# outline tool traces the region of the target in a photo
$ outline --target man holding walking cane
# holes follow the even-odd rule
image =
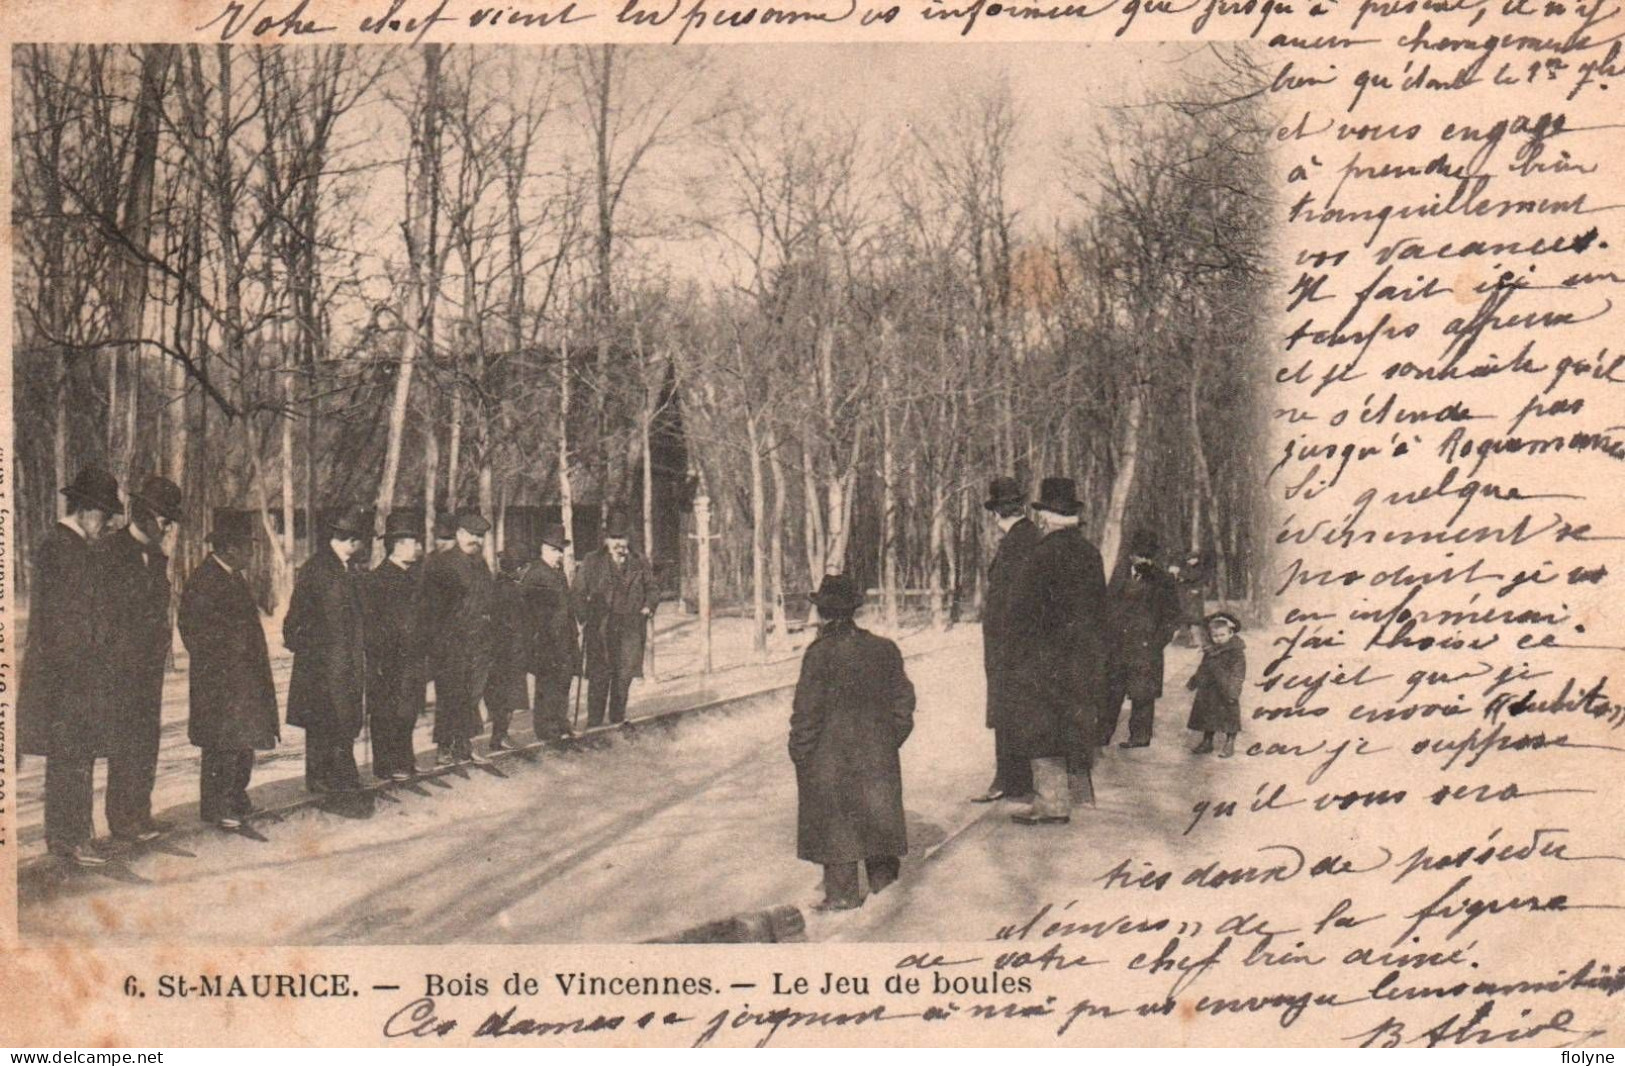
[[[577,612],[582,622],[588,690],[588,729],[604,724],[606,709],[610,725],[623,724],[632,679],[642,676],[648,622],[658,602],[658,591],[647,561],[629,548],[629,532],[624,518],[615,517],[606,526],[602,549],[590,553],[582,562],[577,585]]]

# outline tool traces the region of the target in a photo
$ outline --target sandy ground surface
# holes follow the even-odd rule
[[[792,683],[799,652],[812,635],[803,630],[772,646],[760,662],[750,647],[750,623],[744,618],[716,618],[713,628],[713,674],[701,675],[698,625],[693,617],[676,614],[667,603],[656,620],[656,676],[634,685],[628,716],[637,717],[738,694],[781,682],[787,672]],[[187,658],[182,650],[165,684],[157,783],[154,793],[154,813],[170,821],[189,822],[195,819],[200,766],[199,751],[187,741]],[[269,807],[298,795],[302,786],[304,732],[284,726],[278,749],[259,755],[254,774],[255,803]],[[14,779],[21,857],[25,861],[43,854],[43,758],[26,758]],[[265,621],[279,708],[284,712],[293,659],[281,646],[280,621],[268,617]],[[106,764],[99,761],[96,772],[96,821],[98,834],[107,835],[102,809]],[[432,751],[432,713],[421,719],[415,737],[418,752]],[[355,749],[364,770],[371,758],[365,736]],[[518,719],[522,739],[528,739],[528,718]],[[917,627],[904,631],[912,640],[922,635]],[[424,754],[419,764],[426,766],[433,760]]]
[[[795,779],[785,751],[790,699],[782,694],[761,696],[668,728],[615,737],[602,747],[507,764],[505,780],[474,769],[443,779],[451,788],[418,786],[423,794],[396,790],[400,803],[379,803],[368,818],[307,809],[264,829],[268,843],[212,833],[180,841],[195,858],[152,852],[130,859],[128,870],[143,883],[122,882],[97,873],[73,872],[59,890],[24,900],[19,921],[25,936],[284,944],[361,943],[628,942],[654,938],[755,908],[816,902],[820,870],[795,858]],[[964,797],[986,783],[991,744],[983,722],[979,634],[969,627],[903,639],[905,652],[940,649],[910,662],[920,703],[917,731],[903,752],[911,842],[917,856],[948,837],[973,810]],[[799,663],[792,659],[776,669],[746,671],[757,683],[793,681]]]

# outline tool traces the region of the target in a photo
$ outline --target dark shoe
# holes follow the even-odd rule
[[[846,900],[834,900],[826,899],[814,905],[814,910],[822,912],[845,911],[859,908],[862,903]]]
[[[392,772],[388,777],[391,782],[402,783],[412,780],[414,775],[410,772],[403,770]]]
[[[1131,740],[1118,743],[1119,749],[1125,750],[1150,747],[1150,740],[1140,741],[1135,741]]]
[[[153,828],[144,828],[133,833],[123,834],[115,834],[115,839],[122,841],[139,844],[146,844],[158,839],[163,835],[163,831]]]
[[[146,829],[162,834],[167,832],[174,828],[173,823],[156,819],[148,818],[145,823]]]
[[[1234,742],[1235,738],[1233,734],[1227,734],[1223,743],[1223,746],[1219,754],[1219,758],[1230,758],[1234,756]]]
[[[239,830],[243,827],[243,823],[241,819],[234,817],[224,817],[215,821],[215,825],[220,829],[224,831],[235,832]]]
[[[1006,794],[1003,789],[997,788],[990,788],[986,793],[970,798],[970,802],[980,804],[991,803],[999,800],[1005,798]]]
[[[508,742],[506,736],[493,736],[489,745],[489,751],[494,752],[508,750],[512,747]]]
[[[1048,824],[1068,824],[1070,820],[1070,815],[1040,815],[1029,813],[1016,813],[1011,816],[1011,821],[1019,825],[1034,826]]]
[[[1203,739],[1198,745],[1191,750],[1193,754],[1207,754],[1214,751],[1214,746],[1212,738],[1208,737]]]
[[[474,765],[483,765],[488,763],[488,759],[471,747],[461,754],[461,760]]]

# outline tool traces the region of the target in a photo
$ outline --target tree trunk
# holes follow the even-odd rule
[[[564,551],[564,564],[567,574],[573,577],[575,565],[574,541],[575,533],[569,435],[568,430],[571,411],[572,387],[572,372],[567,334],[560,341],[559,371],[560,375],[559,391],[560,405],[557,443],[558,481],[562,522],[565,528],[566,539],[572,543]]]
[[[771,587],[771,605],[773,629],[776,643],[782,645],[788,642],[788,629],[784,606],[784,549],[785,513],[787,485],[782,459],[778,451],[777,431],[769,424],[766,433],[766,445],[768,452],[768,466],[773,488],[773,504],[769,523],[770,535],[769,564]]]
[[[1131,388],[1131,392],[1123,419],[1117,468],[1113,480],[1101,536],[1101,552],[1107,575],[1114,573],[1122,543],[1122,527],[1133,484],[1139,457],[1141,430],[1144,419],[1144,388],[1137,381]]]
[[[765,539],[768,522],[766,515],[764,465],[757,416],[749,415],[745,420],[749,453],[751,502],[751,579],[753,627],[752,632],[752,650],[758,659],[765,657],[767,642],[766,544]]]
[[[438,103],[441,48],[435,43],[423,47],[424,71],[424,101],[420,125],[414,129],[414,153],[418,161],[415,188],[408,191],[408,254],[411,278],[408,283],[401,358],[392,399],[384,466],[375,502],[374,564],[381,558],[384,526],[388,513],[393,508],[413,372],[421,352],[432,352],[432,315],[433,291],[439,287],[434,265],[433,218],[437,208]],[[433,501],[426,501],[426,513],[433,513]]]

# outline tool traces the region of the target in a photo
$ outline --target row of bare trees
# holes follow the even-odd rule
[[[55,517],[55,491],[81,462],[105,462],[125,483],[150,471],[176,479],[189,501],[180,557],[190,566],[216,507],[251,508],[261,516],[271,603],[283,603],[305,540],[299,517],[370,500],[381,523],[391,509],[479,507],[498,521],[515,505],[559,507],[568,526],[581,501],[642,515],[644,543],[654,543],[660,440],[678,437],[688,482],[717,508],[716,592],[751,607],[759,646],[784,629],[785,602],[832,570],[853,570],[879,587],[890,619],[916,601],[941,625],[977,596],[989,541],[979,504],[988,476],[1070,473],[1090,506],[1084,519],[1112,561],[1127,527],[1144,526],[1220,560],[1219,594],[1246,597],[1261,566],[1259,320],[1269,279],[1270,166],[1252,67],[1243,53],[1208,53],[1159,99],[1101,109],[1057,167],[1054,217],[1038,223],[1015,193],[1032,108],[998,76],[956,94],[941,118],[866,124],[766,96],[733,94],[722,58],[688,50],[322,47],[283,49],[147,45],[21,47],[15,55],[17,484],[25,543]]]

